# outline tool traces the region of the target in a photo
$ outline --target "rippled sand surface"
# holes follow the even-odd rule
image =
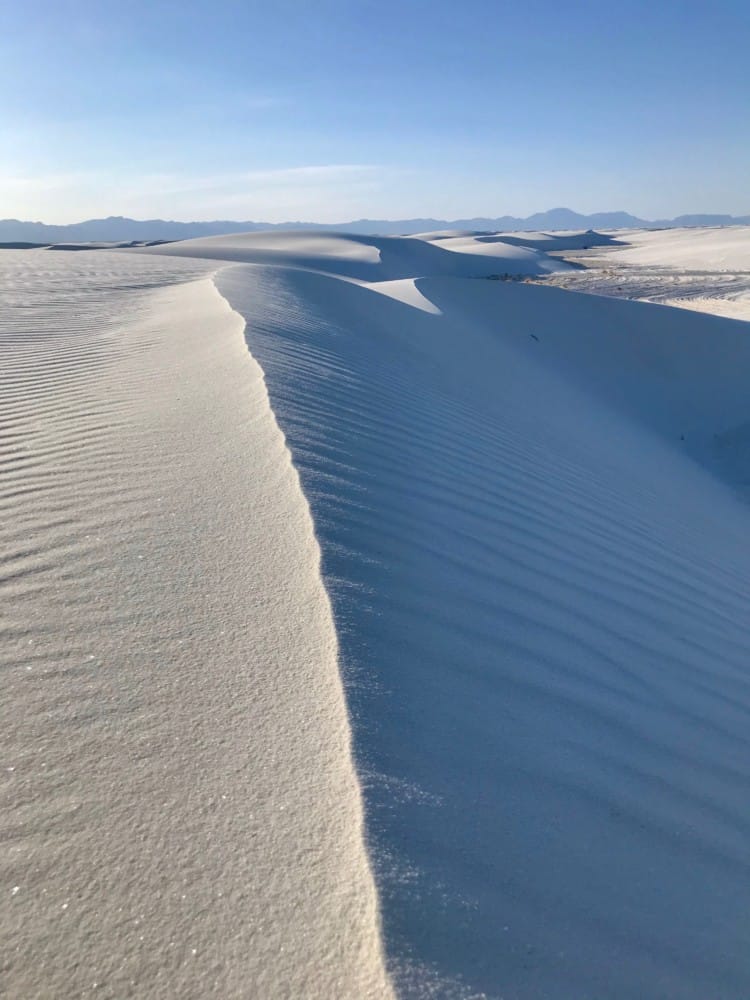
[[[124,254],[31,252],[0,256],[0,628],[2,807],[1,993],[10,997],[389,997],[381,956],[377,902],[362,841],[360,792],[350,760],[348,722],[338,673],[336,640],[309,511],[268,401],[262,374],[243,341],[243,322],[218,294],[205,264]]]

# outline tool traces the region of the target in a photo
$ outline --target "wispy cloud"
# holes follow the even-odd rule
[[[152,204],[170,203],[180,215],[211,217],[230,215],[274,221],[292,218],[315,219],[327,214],[345,212],[361,199],[364,206],[367,194],[382,185],[386,172],[382,167],[370,164],[316,164],[287,167],[247,170],[197,176],[174,174],[145,177],[139,183],[140,197]]]
[[[66,173],[23,176],[19,174],[0,174],[0,193],[4,197],[19,195],[29,195],[63,191],[89,182],[98,179],[100,175],[88,172],[71,172]]]
[[[363,210],[368,196],[382,187],[388,175],[386,168],[372,164],[335,163],[303,165],[199,174],[168,172],[134,175],[130,173],[99,171],[49,173],[25,177],[18,174],[0,175],[0,216],[33,217],[56,222],[72,221],[93,215],[120,214],[195,219],[230,215],[274,221],[289,218],[321,219],[331,215],[338,218],[350,211]]]
[[[161,173],[142,176],[139,181],[144,190],[166,194],[184,193],[190,191],[218,191],[245,186],[285,187],[302,185],[313,186],[371,179],[383,171],[380,166],[364,164],[326,164],[227,172],[199,175],[192,175],[180,173]]]

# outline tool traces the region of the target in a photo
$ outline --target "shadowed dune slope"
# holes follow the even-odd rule
[[[666,309],[580,296],[534,286],[437,278],[417,282],[417,289],[440,311],[432,314],[379,295],[374,289],[299,270],[238,265],[217,274],[218,288],[247,321],[246,340],[265,373],[272,406],[291,449],[314,519],[338,630],[391,967],[404,997],[482,995],[507,998],[738,998],[749,994],[750,680],[748,510],[683,432],[697,430],[706,439],[743,420],[742,382],[750,375],[744,325],[681,314]]]
[[[417,234],[412,238],[430,242],[437,242],[440,247],[447,249],[473,249],[477,252],[489,252],[489,247],[494,245],[524,247],[544,252],[571,250],[624,245],[622,241],[611,235],[590,231],[585,232],[553,233],[494,233],[463,231],[443,231],[440,232]]]

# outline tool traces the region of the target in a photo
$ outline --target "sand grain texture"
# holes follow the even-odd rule
[[[9,997],[388,997],[390,992],[381,961],[376,897],[362,843],[360,794],[350,759],[348,722],[337,668],[337,646],[309,511],[268,401],[261,371],[246,350],[241,320],[218,294],[204,264],[124,255],[45,255],[43,251],[1,258],[5,281],[2,338],[0,545],[2,712],[2,992]]]

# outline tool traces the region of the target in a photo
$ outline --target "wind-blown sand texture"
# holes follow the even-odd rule
[[[389,997],[382,964],[376,897],[362,842],[360,794],[350,760],[349,730],[337,666],[337,644],[308,508],[268,400],[261,372],[244,347],[242,320],[227,307],[203,267],[173,259],[107,254],[52,255],[39,251],[0,259],[5,283],[1,340],[2,518],[0,522],[2,637],[3,884],[1,993],[11,998],[112,997]]]
[[[91,588],[69,563],[69,524],[54,529],[65,542],[55,563],[68,589],[34,590],[17,607],[19,647],[35,614],[47,642],[99,657],[84,645],[115,635],[120,661],[94,675],[80,656],[63,689],[50,664],[35,733],[64,759],[52,795],[40,784],[26,806],[15,787],[20,856],[40,865],[26,925],[10,923],[23,897],[7,895],[8,923],[22,949],[11,975],[64,975],[109,945],[109,963],[137,981],[132,995],[386,996],[377,908],[361,836],[359,793],[351,767],[337,651],[352,725],[389,973],[400,997],[742,998],[750,994],[750,326],[688,311],[482,278],[543,275],[569,267],[540,249],[471,235],[425,234],[419,239],[257,233],[112,253],[130,284],[198,280],[117,300],[143,303],[112,336],[125,368],[97,369],[99,399],[129,426],[106,424],[109,450],[97,465],[103,494],[137,486],[133,507],[71,498],[68,510],[114,512]],[[57,861],[108,888],[83,898],[86,919],[63,938],[40,889],[61,886]],[[142,889],[160,874],[143,979],[105,913],[144,907]],[[157,829],[150,851],[113,862],[147,814]],[[52,602],[82,592],[80,638],[73,642],[59,623],[79,620]],[[15,669],[13,720],[27,705],[25,659]],[[51,801],[68,820],[55,837],[38,821]],[[71,752],[55,712],[81,711]],[[103,775],[74,813],[68,785]],[[150,546],[158,554],[143,581],[133,556]],[[214,947],[201,965],[192,924]],[[207,266],[232,312],[208,294]],[[24,412],[41,411],[15,378]],[[224,886],[222,910],[207,883]]]

